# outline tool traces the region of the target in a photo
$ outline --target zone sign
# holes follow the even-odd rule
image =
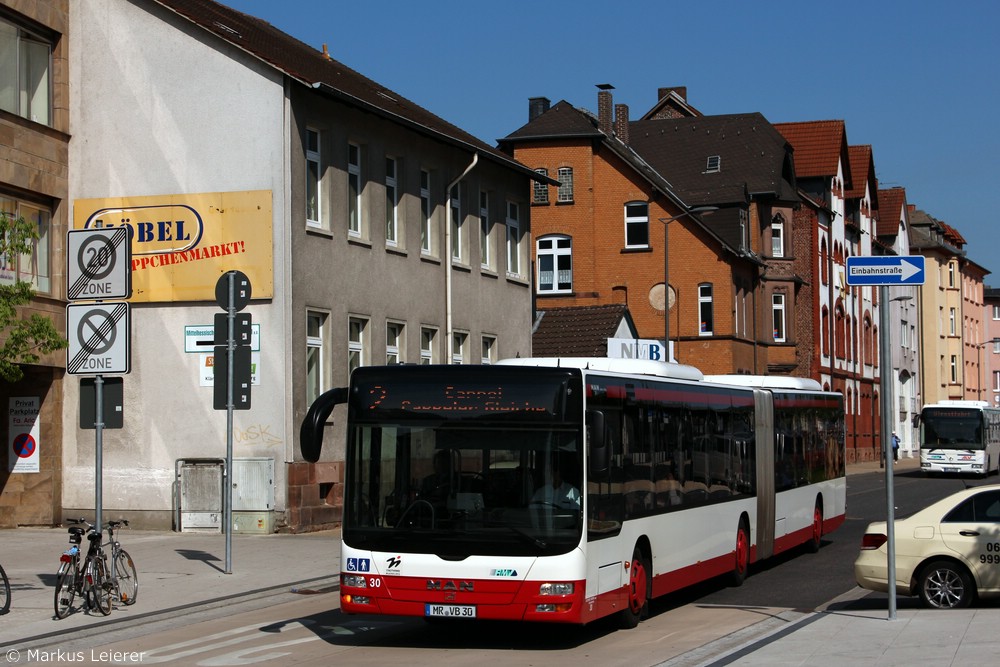
[[[67,275],[67,297],[69,301],[84,300],[126,299],[131,297],[131,245],[129,227],[102,228],[69,230],[67,241],[68,270]]]

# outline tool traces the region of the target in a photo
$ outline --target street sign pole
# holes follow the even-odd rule
[[[879,320],[880,333],[879,346],[881,390],[880,394],[882,455],[884,459],[887,513],[887,570],[888,592],[888,620],[895,620],[897,616],[895,580],[896,566],[895,562],[893,461],[890,417],[893,405],[891,388],[892,384],[890,331],[891,323],[889,309],[890,303],[888,286],[882,284],[879,288],[879,303],[880,307]]]
[[[103,430],[104,426],[103,419],[103,378],[100,374],[95,379],[95,468],[95,523],[100,531],[103,524],[102,506],[103,502],[103,486],[102,481],[103,473]]]
[[[227,422],[226,485],[227,491],[225,495],[224,520],[226,527],[226,559],[225,574],[232,574],[232,477],[233,455],[233,417],[234,407],[233,396],[235,347],[234,340],[235,300],[235,285],[236,275],[232,272],[226,273],[228,298],[227,307],[227,361]]]

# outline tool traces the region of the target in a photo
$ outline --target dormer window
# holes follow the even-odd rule
[[[721,171],[721,156],[717,155],[707,157],[706,173],[716,173]]]

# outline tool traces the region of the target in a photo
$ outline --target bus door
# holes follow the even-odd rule
[[[755,427],[754,441],[756,447],[757,539],[756,543],[757,549],[756,556],[758,560],[773,556],[775,535],[775,490],[774,465],[775,429],[773,419],[773,398],[770,392],[754,389]]]

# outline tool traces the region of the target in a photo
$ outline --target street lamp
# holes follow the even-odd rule
[[[687,216],[719,210],[717,206],[699,206],[669,218],[658,218],[659,222],[664,223],[664,292],[663,297],[664,319],[664,333],[665,361],[671,361],[670,347],[669,343],[670,331],[669,321],[670,299],[669,274],[669,223]]]
[[[983,355],[982,351],[985,346],[990,345],[996,345],[1000,344],[1000,338],[995,338],[976,345],[978,354],[978,365],[977,369],[978,381],[978,388],[977,395],[980,402],[983,398],[983,376],[984,374],[982,361]]]

